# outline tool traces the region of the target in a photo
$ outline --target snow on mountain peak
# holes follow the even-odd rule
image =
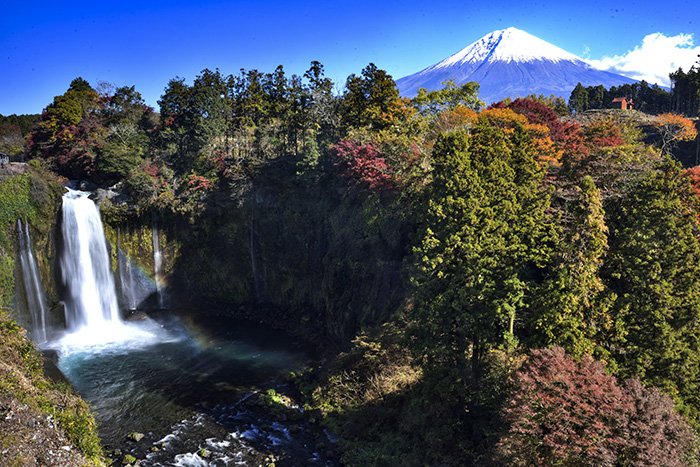
[[[507,62],[531,62],[537,60],[546,60],[554,62],[565,61],[582,61],[579,57],[549,43],[526,32],[513,27],[505,29],[493,31],[455,54],[436,64],[433,68],[442,68],[461,64],[498,61]]]

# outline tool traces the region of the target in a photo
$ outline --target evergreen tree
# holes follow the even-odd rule
[[[535,299],[533,315],[534,324],[530,335],[533,346],[543,346],[559,345],[575,356],[593,353],[596,348],[596,339],[609,336],[603,332],[612,329],[612,320],[608,314],[609,304],[603,293],[605,288],[599,274],[608,245],[607,240],[608,229],[605,222],[600,192],[591,177],[585,176],[578,187],[578,198],[571,212],[571,220],[560,246],[552,277],[546,281],[541,291]]]
[[[180,172],[184,172],[188,164],[187,160],[193,146],[191,130],[193,118],[190,105],[191,95],[191,89],[185,82],[184,78],[176,78],[169,81],[164,93],[159,100],[161,123],[162,127],[159,133],[159,146],[167,155],[173,168]]]
[[[415,286],[417,300],[414,308],[413,347],[429,367],[447,366],[458,370],[463,385],[479,379],[487,350],[492,346],[513,344],[517,314],[523,309],[525,297],[530,290],[532,269],[543,263],[548,255],[546,239],[548,221],[545,213],[550,199],[542,189],[543,170],[538,163],[533,143],[523,124],[512,111],[506,111],[511,118],[492,120],[486,114],[474,125],[471,136],[460,130],[442,137],[436,142],[433,153],[434,169],[427,208],[425,232],[420,245],[415,248],[417,267],[412,279]]]
[[[610,253],[605,266],[605,276],[610,287],[618,296],[614,306],[614,312],[623,328],[623,336],[609,344],[611,352],[621,369],[623,376],[638,376],[644,383],[659,387],[684,405],[687,412],[697,421],[700,414],[700,244],[695,194],[688,179],[677,164],[669,160],[658,170],[643,177],[620,203],[614,206],[611,213]]]
[[[342,100],[342,113],[346,127],[359,128],[365,127],[378,132],[389,127],[405,116],[405,103],[401,100],[393,79],[387,72],[378,68],[371,63],[362,70],[361,77],[353,74],[348,77],[346,84],[346,90]]]
[[[588,89],[589,99],[589,108],[594,109],[600,109],[607,108],[609,105],[608,99],[609,100],[607,91],[604,86],[600,85]]]
[[[569,100],[569,107],[572,112],[581,113],[589,108],[589,99],[588,90],[580,83],[578,83],[571,93]]]
[[[689,117],[696,116],[700,113],[700,62],[693,66],[686,72],[681,68],[669,75],[672,83],[671,99],[672,105],[672,110],[677,113],[683,114]]]

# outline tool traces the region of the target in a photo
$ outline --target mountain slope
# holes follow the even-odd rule
[[[607,87],[635,82],[635,80],[619,75],[594,68],[576,56],[525,32],[512,27],[492,32],[451,56],[421,71],[397,80],[397,85],[402,95],[409,97],[415,96],[419,88],[424,87],[430,90],[442,88],[442,82],[452,79],[459,85],[469,81],[479,81],[481,99],[488,103],[499,101],[507,97],[525,96],[529,94],[551,94],[568,98],[573,88],[580,82],[586,86],[602,84]]]

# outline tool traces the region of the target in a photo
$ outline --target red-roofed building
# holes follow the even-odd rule
[[[626,110],[629,109],[633,109],[634,104],[633,103],[632,99],[628,99],[627,97],[617,97],[612,100],[613,108],[618,109]]]

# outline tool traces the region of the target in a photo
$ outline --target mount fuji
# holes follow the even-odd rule
[[[451,79],[458,85],[474,80],[480,84],[480,98],[487,103],[497,102],[507,97],[523,97],[530,94],[556,95],[568,99],[573,88],[580,82],[585,86],[600,85],[607,87],[635,83],[634,79],[594,68],[577,56],[519,29],[511,27],[506,29],[493,31],[455,54],[414,74],[398,79],[397,86],[403,96],[414,97],[420,88],[434,90],[442,88],[442,83]]]

